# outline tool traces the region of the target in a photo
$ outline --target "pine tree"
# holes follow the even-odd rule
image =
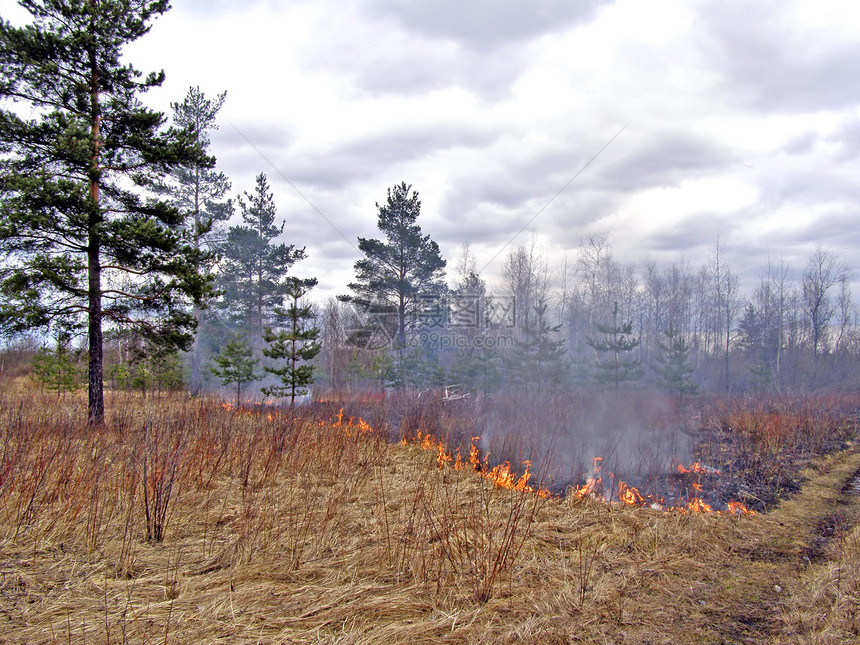
[[[215,170],[209,163],[205,164],[194,158],[190,163],[176,167],[171,173],[172,181],[163,187],[171,195],[173,203],[182,210],[191,214],[192,239],[196,247],[212,245],[211,234],[216,223],[226,221],[232,214],[233,204],[226,196],[232,184],[223,172]],[[216,118],[226,99],[226,91],[209,100],[199,87],[191,87],[181,103],[171,102],[173,124],[191,133],[196,146],[208,155],[211,143],[210,132],[218,129]]]
[[[496,345],[495,329],[491,329],[486,310],[493,308],[493,298],[487,295],[486,284],[479,274],[476,261],[469,244],[465,243],[458,258],[456,268],[457,280],[449,296],[450,328],[456,343],[455,355],[448,373],[449,385],[461,386],[472,395],[482,391],[485,396],[499,389],[502,381],[502,356]]]
[[[557,336],[562,325],[551,326],[546,320],[547,303],[540,302],[533,308],[534,316],[526,318],[520,330],[520,336],[513,351],[509,356],[509,369],[513,382],[521,385],[542,387],[560,385],[566,376],[567,366],[565,359],[564,339]]]
[[[363,387],[373,386],[381,388],[385,386],[386,378],[393,366],[393,360],[389,354],[374,351],[368,352],[354,349],[350,357],[346,367],[350,383],[358,383]]]
[[[81,387],[81,372],[78,358],[73,351],[70,351],[68,336],[60,335],[54,349],[44,346],[37,351],[33,359],[32,368],[34,377],[50,390],[56,391],[58,399],[66,393],[76,390]]]
[[[89,423],[97,425],[104,423],[103,364],[103,326],[128,324],[177,347],[188,348],[194,327],[190,304],[203,302],[212,282],[199,271],[205,255],[195,249],[185,228],[184,214],[155,197],[153,190],[158,179],[174,167],[197,160],[204,165],[211,163],[196,145],[190,132],[164,128],[164,115],[142,107],[138,96],[163,82],[163,73],[144,76],[122,60],[124,47],[148,33],[151,21],[170,8],[166,0],[117,0],[109,2],[90,0],[24,0],[21,4],[33,15],[35,23],[19,28],[0,22],[0,98],[12,101],[11,109],[0,110],[0,250],[5,260],[0,272],[0,329],[6,335],[86,321],[88,340]]]
[[[683,336],[677,333],[671,324],[665,333],[665,342],[659,342],[658,346],[661,352],[656,358],[657,365],[653,368],[657,375],[658,384],[664,391],[679,395],[679,404],[683,405],[684,396],[695,394],[699,387],[691,379],[694,369],[689,360],[690,348]]]
[[[402,183],[389,189],[385,205],[376,204],[378,211],[378,229],[385,235],[385,240],[358,237],[358,248],[366,257],[355,263],[356,281],[348,285],[354,295],[341,297],[343,301],[351,302],[375,313],[378,319],[386,318],[390,323],[395,346],[399,349],[405,348],[410,313],[417,305],[419,296],[443,292],[442,279],[446,262],[441,256],[438,244],[427,235],[423,235],[417,220],[420,215],[421,203],[409,184]]]
[[[616,301],[612,311],[612,324],[597,324],[597,331],[603,335],[602,339],[587,338],[587,344],[595,351],[595,361],[593,367],[592,378],[599,385],[611,384],[617,392],[623,383],[637,380],[645,373],[638,358],[632,358],[631,353],[640,345],[640,339],[633,337],[633,322],[619,323],[618,319],[619,309]]]
[[[488,395],[498,390],[502,384],[502,369],[503,365],[501,353],[494,347],[481,346],[472,348],[457,354],[449,370],[450,385],[461,385],[472,394],[480,392]],[[489,338],[484,335],[483,340]]]
[[[307,394],[307,386],[313,383],[315,366],[309,363],[322,350],[318,340],[320,329],[309,324],[313,317],[313,311],[311,305],[301,302],[307,294],[317,283],[317,279],[303,279],[292,277],[287,280],[287,297],[290,303],[286,309],[276,309],[278,316],[282,319],[285,328],[277,332],[270,327],[265,327],[263,339],[269,344],[263,351],[264,355],[272,359],[287,361],[282,367],[263,367],[266,371],[279,377],[281,384],[262,388],[264,395],[272,397],[290,397],[290,406],[294,406],[297,397]]]
[[[284,223],[279,226],[275,225],[276,205],[265,174],[261,173],[256,179],[256,187],[253,194],[244,193],[244,199],[240,197],[239,202],[243,223],[229,228],[222,246],[223,265],[219,281],[224,294],[220,305],[231,317],[236,325],[246,331],[256,355],[261,357],[263,342],[263,330],[270,320],[275,307],[280,306],[289,288],[287,273],[294,263],[306,257],[304,248],[298,249],[292,244],[275,243],[275,239],[283,233]]]
[[[391,381],[399,386],[410,382],[410,377],[406,372],[412,359],[406,356],[407,333],[414,328],[413,320],[421,296],[444,293],[445,289],[442,279],[446,262],[441,256],[438,244],[422,233],[418,220],[421,206],[417,193],[408,185],[402,183],[387,190],[387,200],[384,205],[376,204],[378,211],[378,229],[385,235],[385,240],[358,237],[358,248],[366,256],[355,263],[356,280],[348,285],[353,294],[339,297],[342,301],[353,303],[366,314],[369,324],[354,335],[353,342],[364,348],[380,348],[390,343],[396,353],[395,368],[400,373],[392,374]]]
[[[216,246],[215,239],[219,232],[215,227],[217,223],[226,221],[233,212],[233,204],[226,196],[232,185],[225,174],[195,159],[188,165],[179,166],[172,171],[170,181],[164,183],[160,191],[182,212],[189,214],[192,241],[195,249],[212,249]],[[171,103],[174,125],[192,132],[196,145],[208,155],[211,143],[210,132],[218,129],[216,118],[226,98],[226,91],[209,100],[198,87],[190,87],[183,101]],[[191,393],[198,394],[201,384],[200,364],[201,360],[201,350],[199,341],[200,325],[205,311],[195,305],[193,313],[199,328],[192,347],[190,384]]]
[[[409,352],[403,351],[395,353],[385,374],[385,381],[389,386],[399,389],[407,388],[416,389],[422,389],[430,387],[440,387],[445,385],[447,375],[445,369],[439,362],[437,355],[432,351],[426,348],[420,348]]]
[[[211,372],[220,379],[223,385],[236,384],[236,407],[240,407],[241,401],[242,384],[260,380],[261,375],[254,371],[260,360],[254,357],[253,350],[244,334],[237,334],[227,342],[219,354],[212,358],[218,367],[210,367]]]

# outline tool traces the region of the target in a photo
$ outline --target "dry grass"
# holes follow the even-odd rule
[[[817,462],[802,493],[770,514],[750,516],[664,512],[611,505],[589,499],[551,499],[497,487],[471,469],[439,468],[436,451],[390,442],[391,428],[309,412],[296,417],[228,411],[212,400],[111,398],[111,417],[106,429],[86,429],[83,400],[69,398],[59,407],[54,398],[5,386],[0,407],[0,642],[33,643],[550,643],[679,643],[745,642],[846,642],[857,637],[860,558],[856,496],[844,486],[860,468],[860,456],[851,449]]]

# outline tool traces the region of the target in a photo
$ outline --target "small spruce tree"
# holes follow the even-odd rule
[[[51,391],[56,391],[58,399],[66,393],[82,388],[81,368],[78,358],[74,352],[70,350],[67,338],[59,337],[57,341],[56,347],[52,349],[44,346],[37,351],[33,359],[32,368],[33,376]]]
[[[523,385],[540,387],[561,384],[566,376],[567,368],[565,357],[564,339],[557,336],[562,325],[552,326],[546,320],[547,304],[541,301],[538,305],[533,307],[536,316],[525,319],[520,331],[521,333],[514,351],[509,356],[511,363],[510,370],[514,381]]]
[[[248,383],[259,380],[262,376],[254,371],[260,360],[254,357],[252,348],[244,335],[236,335],[231,338],[217,355],[212,358],[218,367],[210,367],[211,372],[220,379],[223,385],[236,384],[236,407],[240,407],[242,385]]]
[[[633,322],[618,323],[619,307],[615,301],[612,313],[612,324],[596,324],[597,330],[603,336],[602,340],[588,337],[586,343],[595,351],[595,361],[593,365],[592,377],[595,383],[602,386],[612,385],[616,392],[622,383],[635,381],[642,377],[644,373],[640,359],[632,357],[632,352],[640,345],[640,339],[633,336]]]
[[[285,364],[279,367],[264,366],[264,370],[279,377],[280,384],[262,388],[262,392],[267,396],[278,398],[289,397],[291,407],[294,406],[297,397],[307,394],[307,386],[314,382],[315,366],[309,363],[322,349],[318,341],[320,330],[309,323],[313,318],[313,308],[308,304],[303,304],[302,300],[313,286],[317,284],[317,279],[303,279],[292,277],[287,280],[287,298],[290,303],[286,309],[276,308],[276,312],[285,324],[281,331],[276,332],[270,327],[265,327],[263,338],[269,345],[263,351],[264,356],[277,360],[284,360]]]
[[[695,394],[698,388],[697,384],[690,379],[694,369],[689,360],[690,348],[683,336],[677,333],[671,324],[665,333],[665,342],[659,342],[658,346],[661,352],[655,359],[657,363],[654,367],[657,377],[658,385],[664,390],[679,396],[679,405],[683,405],[684,396]]]

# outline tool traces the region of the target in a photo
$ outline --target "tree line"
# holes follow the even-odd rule
[[[860,374],[860,329],[850,287],[853,271],[832,251],[818,247],[799,269],[768,259],[751,294],[743,293],[738,276],[727,261],[725,248],[718,240],[705,263],[695,268],[683,259],[662,267],[652,261],[640,267],[616,260],[607,236],[586,235],[558,267],[550,267],[547,254],[532,244],[513,247],[503,257],[500,283],[490,292],[466,243],[463,247],[450,284],[414,290],[407,316],[394,315],[397,298],[372,303],[349,296],[325,302],[318,317],[325,341],[319,363],[322,381],[334,388],[392,386],[427,387],[454,384],[474,393],[516,388],[560,387],[587,389],[659,388],[682,399],[699,391],[740,393],[801,391],[857,387]]]

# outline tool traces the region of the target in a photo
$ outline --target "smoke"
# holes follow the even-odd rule
[[[601,458],[603,473],[612,473],[617,480],[640,483],[656,480],[673,472],[677,464],[692,462],[694,442],[691,435],[694,420],[683,416],[666,396],[650,392],[639,392],[575,394],[558,390],[532,391],[525,390],[498,394],[483,403],[478,416],[483,422],[480,447],[491,454],[492,462],[508,460],[513,464],[528,460],[546,475],[548,488],[561,493],[568,487],[580,485],[593,473],[595,457]]]

